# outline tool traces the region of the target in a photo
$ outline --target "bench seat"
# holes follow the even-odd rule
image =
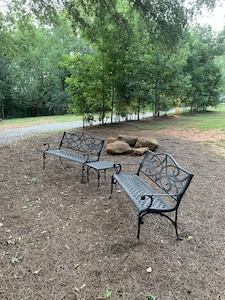
[[[137,175],[133,174],[114,174],[114,180],[116,180],[120,185],[130,199],[136,207],[140,213],[144,211],[159,210],[167,212],[171,211],[173,208],[161,197],[156,195],[157,193],[144,181]],[[146,198],[141,197],[144,195],[154,195],[153,202],[150,197],[144,197]]]
[[[58,149],[54,149],[56,150],[46,150],[45,152],[45,156],[46,154],[56,156],[65,159],[73,161],[79,163],[83,164],[87,162],[92,162],[96,160],[92,159],[88,159],[90,158],[86,155],[82,155],[70,152]]]

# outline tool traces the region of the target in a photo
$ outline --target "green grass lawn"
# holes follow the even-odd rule
[[[146,125],[139,127],[139,129],[152,129],[156,130],[178,128],[178,127],[184,130],[193,129],[197,129],[202,131],[206,131],[214,129],[219,129],[225,132],[225,105],[221,105],[215,109],[210,109],[204,112],[187,113],[180,115],[180,118],[170,118],[166,119],[162,118],[158,119],[153,119],[153,121]]]
[[[187,129],[190,125],[192,129],[194,127],[204,131],[214,129],[220,129],[225,132],[225,106],[221,106],[217,109],[213,109],[206,112],[200,113],[195,114],[183,117],[185,118],[187,123],[185,126]]]
[[[34,117],[25,118],[7,119],[3,121],[5,122],[0,123],[0,127],[4,124],[19,126],[26,126],[33,125],[46,124],[61,123],[70,122],[81,121],[82,119],[82,117],[81,116],[77,116],[73,114],[69,114],[65,115],[48,116]]]

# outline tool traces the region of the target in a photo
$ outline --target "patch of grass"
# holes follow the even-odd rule
[[[223,139],[222,139],[215,144],[219,147],[225,148],[225,140]]]
[[[14,126],[19,125],[17,126],[24,125],[28,125],[33,124],[31,125],[48,124],[58,123],[73,122],[82,120],[82,118],[81,116],[77,116],[73,114],[67,114],[65,115],[47,116],[35,117],[23,118],[9,119],[5,119],[3,123],[2,121],[0,124],[0,128],[2,124],[16,125]]]
[[[209,111],[201,113],[196,113],[192,115],[186,116],[184,117],[186,122],[188,122],[188,124],[186,124],[186,127],[192,128],[194,127],[202,131],[205,131],[215,129],[219,129],[223,131],[225,131],[225,124],[224,120],[225,116],[225,111],[221,111],[219,110],[217,111]]]
[[[105,294],[106,298],[111,298],[112,295],[112,291],[106,290]]]
[[[151,130],[149,129],[159,130],[171,128],[181,128],[184,130],[197,129],[201,131],[206,131],[214,129],[220,129],[221,131],[225,131],[225,105],[221,105],[216,109],[211,109],[204,112],[196,112],[192,113],[182,114],[177,118],[172,117],[170,116],[153,119],[149,122],[144,124],[143,126],[139,126],[138,130]]]
[[[34,184],[38,182],[38,178],[34,177],[31,179],[32,184],[33,183]]]
[[[148,295],[146,295],[146,299],[149,300],[156,300],[156,297],[150,294]]]

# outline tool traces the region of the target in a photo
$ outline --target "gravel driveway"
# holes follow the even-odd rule
[[[7,130],[8,129],[0,129],[0,144],[8,144],[12,143],[22,137],[29,135],[37,134],[47,132],[61,130],[65,130],[70,129],[79,128],[83,126],[83,122],[81,121],[77,121],[75,122],[71,122],[50,124],[46,124],[35,126],[28,127],[24,128],[19,128]],[[140,115],[140,119],[142,119],[148,117],[152,117],[152,112],[149,112],[142,115]],[[120,117],[120,121],[125,121],[125,118]],[[137,117],[134,115],[130,117],[134,119]],[[95,125],[99,124],[99,121],[95,121]],[[169,111],[173,113],[173,110]]]
[[[33,126],[25,128],[19,128],[7,130],[1,130],[0,128],[0,144],[8,144],[12,143],[20,138],[25,136],[30,135],[53,131],[62,130],[72,129],[82,127],[83,125],[82,121],[77,121],[75,122],[71,122],[56,124],[46,124],[37,126]]]

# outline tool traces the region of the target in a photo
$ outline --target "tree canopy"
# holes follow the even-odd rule
[[[0,14],[1,37],[0,50],[0,95],[1,117],[15,117],[49,114],[57,114],[70,112],[82,114],[85,118],[89,115],[97,115],[103,123],[108,118],[113,119],[113,115],[127,117],[132,114],[138,116],[148,108],[152,109],[156,116],[160,110],[166,112],[171,108],[182,105],[188,105],[195,109],[205,109],[210,105],[218,105],[224,76],[222,58],[224,54],[224,32],[217,34],[209,27],[188,27],[189,21],[194,8],[206,7],[213,8],[217,1],[192,1],[187,8],[182,0],[161,1],[157,0],[123,0],[47,1],[12,0],[9,4],[9,12]]]

